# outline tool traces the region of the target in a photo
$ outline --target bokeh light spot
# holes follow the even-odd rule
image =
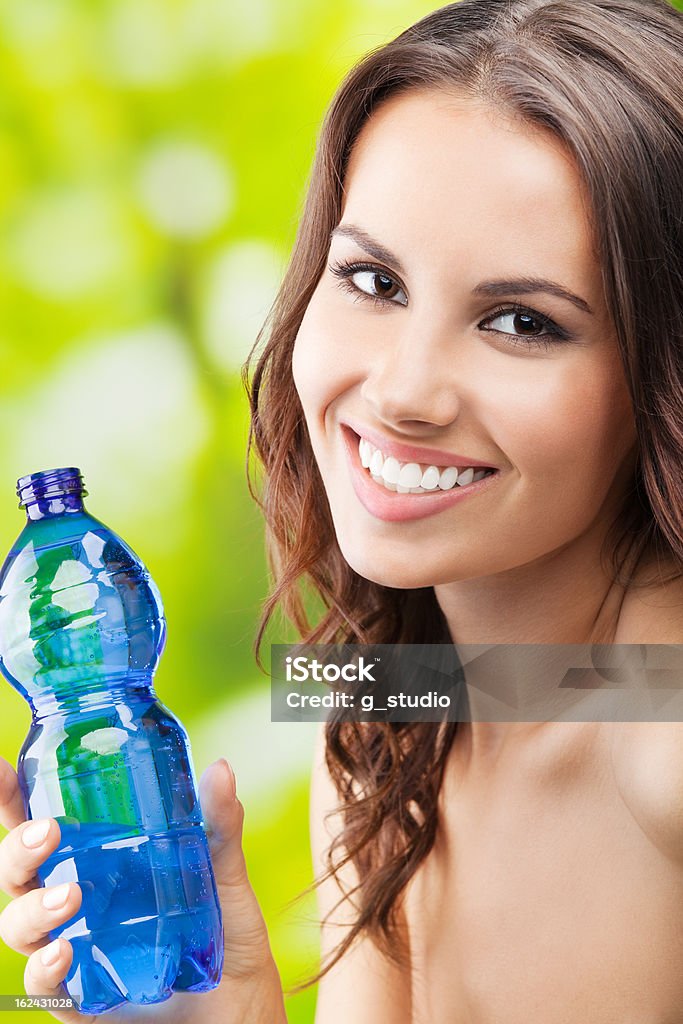
[[[36,291],[51,298],[68,299],[93,291],[124,271],[133,257],[131,237],[126,229],[124,213],[113,197],[90,190],[53,190],[33,199],[17,225],[9,245],[10,264],[20,279]]]
[[[183,238],[199,238],[213,231],[223,222],[232,206],[234,195],[232,176],[223,160],[204,146],[192,142],[169,140],[158,144],[149,151],[142,163],[139,176],[139,197],[145,212],[158,229],[167,235]]]
[[[95,497],[92,507],[109,508],[111,521],[155,524],[158,546],[171,548],[178,539],[178,530],[186,528],[186,516],[175,514],[194,496],[188,494],[187,478],[192,462],[207,441],[209,425],[194,364],[182,334],[170,324],[153,323],[117,335],[87,339],[87,346],[71,350],[54,370],[34,387],[25,389],[20,399],[6,400],[0,408],[0,434],[7,423],[31,422],[31,430],[13,438],[11,470],[4,471],[6,478],[56,465],[76,465],[83,470],[88,491]]]
[[[215,363],[227,371],[235,371],[244,361],[264,321],[276,294],[284,269],[284,255],[273,245],[264,241],[251,239],[237,242],[220,254],[210,268],[206,281],[203,308],[203,332],[204,342]]]

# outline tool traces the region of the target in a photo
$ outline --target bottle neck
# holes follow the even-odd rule
[[[17,493],[20,499],[19,506],[25,508],[28,522],[58,516],[63,514],[84,512],[83,498],[87,493],[80,470],[74,467],[42,471],[20,478],[17,482]]]

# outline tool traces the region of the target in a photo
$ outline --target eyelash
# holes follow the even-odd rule
[[[512,344],[543,347],[548,350],[559,343],[570,341],[570,335],[547,316],[517,302],[510,302],[500,306],[479,323],[479,327],[486,322],[504,314],[520,314],[532,316],[545,330],[544,334],[536,336],[519,335],[493,330],[493,332],[511,340]],[[402,287],[393,276],[377,265],[364,262],[351,262],[341,261],[329,265],[330,272],[339,280],[340,286],[361,300],[367,300],[384,309],[391,305],[403,305],[389,298],[370,294],[357,287],[351,279],[355,273],[365,271],[387,278],[398,287]]]

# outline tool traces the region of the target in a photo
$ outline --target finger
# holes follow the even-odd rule
[[[24,974],[24,985],[27,996],[43,996],[55,999],[64,999],[66,994],[61,984],[69,971],[73,958],[73,948],[68,940],[60,937],[32,953],[27,962]],[[98,1018],[90,1014],[82,1014],[75,1010],[51,1008],[49,1014],[64,1024],[97,1024]],[[49,964],[42,961],[51,957]]]
[[[78,883],[68,882],[63,884],[33,890],[11,901],[0,914],[0,938],[12,949],[24,955],[30,955],[37,949],[45,945],[50,931],[69,920],[80,908],[82,901],[82,891]]]
[[[12,766],[4,758],[0,757],[0,824],[9,830],[26,820],[26,814],[16,772]]]
[[[36,875],[37,869],[57,847],[61,834],[59,825],[53,817],[34,821],[23,822],[8,833],[0,843],[0,888],[13,897],[17,897],[41,884]]]

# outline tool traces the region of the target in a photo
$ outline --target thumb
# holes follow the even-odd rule
[[[225,957],[225,971],[234,976],[252,974],[269,961],[271,956],[267,930],[258,902],[249,881],[242,845],[244,809],[236,794],[235,776],[227,761],[223,757],[207,768],[200,779],[199,798],[210,848],[212,865],[223,918]]]
[[[232,769],[224,757],[209,766],[202,775],[199,786],[199,797],[211,850],[212,863],[217,884],[228,886],[239,886],[247,883],[246,866],[241,845],[244,814],[244,808],[236,796],[236,781]]]

